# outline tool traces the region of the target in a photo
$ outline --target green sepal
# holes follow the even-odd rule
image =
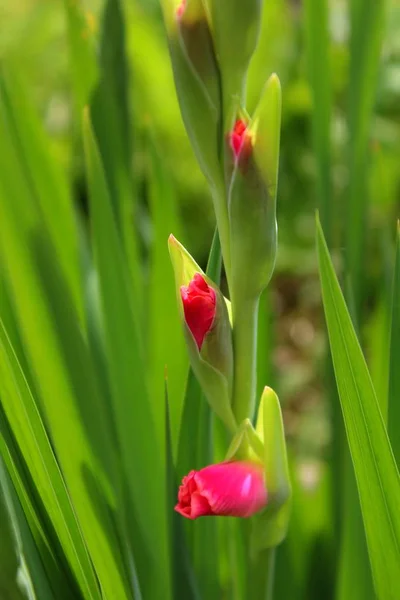
[[[220,188],[222,176],[219,165],[219,146],[221,111],[219,94],[215,93],[216,87],[220,82],[214,78],[219,76],[215,69],[216,61],[211,60],[213,49],[209,47],[205,55],[201,54],[202,48],[193,48],[196,40],[192,39],[189,50],[188,43],[190,37],[188,32],[182,33],[187,27],[182,25],[176,14],[176,8],[169,2],[163,2],[164,14],[167,29],[168,41],[176,89],[182,116],[187,132],[197,159],[202,170],[212,187]],[[203,19],[203,26],[198,29],[198,37],[203,39],[206,35],[207,21]],[[195,70],[202,64],[202,74]],[[196,44],[200,44],[199,38]]]
[[[292,491],[284,432],[282,416],[279,400],[275,392],[271,388],[265,387],[262,395],[257,419],[256,432],[263,439],[264,447],[264,459],[265,477],[268,493],[268,503],[266,509],[254,518],[251,537],[251,551],[255,554],[264,549],[276,546],[282,542],[286,535],[290,516]]]
[[[211,407],[224,423],[230,432],[236,432],[237,426],[231,407],[233,368],[232,334],[227,305],[227,301],[222,294],[219,288],[202,270],[183,246],[171,235],[169,239],[169,250],[172,263],[174,269],[178,304],[181,317],[191,365],[196,376]],[[200,273],[209,286],[213,288],[216,294],[216,314],[212,330],[206,335],[200,352],[185,319],[180,292],[181,286],[187,286],[196,273]]]
[[[270,76],[265,85],[260,100],[253,117],[254,139],[254,155],[256,163],[268,188],[269,193],[275,204],[276,202],[278,179],[279,155],[280,141],[281,119],[281,85],[278,77],[275,73]]]
[[[219,115],[221,115],[221,87],[219,70],[214,49],[213,41],[207,17],[202,0],[187,0],[185,9],[182,15],[178,20],[177,24],[183,51],[194,73],[200,80],[204,86],[211,103],[217,110]]]
[[[264,457],[264,447],[262,439],[258,435],[249,419],[245,419],[239,427],[231,442],[225,457],[225,460],[230,460],[234,459],[239,460],[250,460],[263,463]]]
[[[279,152],[281,105],[281,93],[279,80],[276,75],[272,75],[266,84],[260,103],[248,128],[248,133],[251,137],[251,144],[248,150],[242,151],[231,175],[232,150],[226,140],[226,176],[230,178],[228,200],[231,252],[231,264],[233,293],[249,300],[258,297],[270,281],[275,265],[277,250],[277,235],[276,204]]]
[[[247,73],[250,61],[258,42],[261,24],[262,0],[229,0],[209,0],[208,4],[210,8],[214,41],[221,72],[224,102],[225,123],[230,111],[231,104],[238,96],[242,102],[244,98]]]

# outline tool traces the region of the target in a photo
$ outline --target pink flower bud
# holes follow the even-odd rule
[[[240,159],[241,162],[246,162],[251,155],[253,143],[252,142],[252,138],[249,132],[248,127],[245,121],[239,118],[235,123],[232,131],[229,135],[230,144],[233,151],[235,160],[237,161]]]
[[[180,290],[184,311],[185,321],[195,340],[200,352],[205,337],[212,327],[216,312],[216,294],[213,288],[209,286],[203,277],[200,273],[196,273],[188,286],[181,286]]]
[[[262,465],[247,461],[232,461],[210,465],[198,471],[191,471],[183,480],[178,492],[178,503],[174,509],[186,518],[193,519],[206,515],[223,516],[249,517],[256,513],[267,505],[267,492],[264,480]]]
[[[184,12],[186,8],[187,0],[182,0],[180,4],[178,6],[176,10],[176,15],[178,19],[182,18]]]

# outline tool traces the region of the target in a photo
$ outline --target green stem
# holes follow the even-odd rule
[[[229,288],[231,283],[231,263],[230,240],[229,223],[227,207],[224,188],[218,189],[215,185],[212,189],[212,194],[218,230],[219,235],[224,266]]]
[[[254,599],[265,600],[273,600],[274,590],[275,568],[276,548],[274,547],[262,551],[258,554],[252,566],[251,572],[250,591],[250,597]]]
[[[246,418],[253,419],[255,406],[256,385],[257,345],[257,329],[258,319],[259,297],[248,299],[242,299],[238,294],[234,293],[232,297],[233,324],[234,370],[233,411],[238,425]]]

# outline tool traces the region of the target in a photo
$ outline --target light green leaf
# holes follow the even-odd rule
[[[96,21],[93,13],[88,11],[84,11],[82,0],[64,0],[64,3],[67,25],[68,44],[70,56],[70,67],[77,114],[80,114],[83,108],[88,102],[90,94],[98,77],[98,72],[95,49],[95,43],[94,36],[96,25]]]
[[[148,159],[149,202],[152,220],[152,241],[150,249],[150,268],[148,293],[149,313],[149,323],[146,338],[146,350],[149,361],[149,387],[154,410],[158,410],[159,398],[163,391],[165,365],[168,371],[168,384],[172,442],[174,455],[176,455],[188,367],[188,361],[185,343],[176,300],[174,275],[167,249],[167,239],[171,232],[180,232],[181,228],[178,212],[177,200],[170,176],[150,132],[147,139]]]
[[[102,469],[99,456],[106,461],[109,450],[107,436],[101,421],[101,412],[96,404],[96,391],[91,365],[76,313],[56,260],[46,242],[46,237],[40,228],[26,232],[20,227],[18,202],[12,194],[7,198],[4,194],[0,206],[0,220],[2,224],[1,248],[2,259],[26,353],[40,398],[40,407],[44,412],[61,469],[98,578],[105,598],[130,598],[113,523],[110,514],[110,504],[114,509],[115,499],[106,485],[106,475],[112,471],[113,456],[108,456],[109,466]],[[102,452],[99,443],[102,437],[103,453],[95,456],[85,426],[90,426],[93,436],[97,436],[96,454]]]
[[[138,247],[135,197],[131,166],[132,160],[132,126],[130,121],[129,76],[125,45],[125,30],[122,0],[108,0],[105,5],[101,25],[101,36],[99,58],[99,80],[91,97],[90,109],[93,126],[101,156],[108,187],[128,261],[134,289],[135,311],[142,315],[143,301],[143,287],[141,277],[141,263],[139,259]]]
[[[350,0],[350,33],[349,90],[348,107],[349,149],[348,158],[349,180],[345,224],[346,232],[345,255],[347,272],[352,278],[356,311],[360,307],[363,279],[366,221],[368,202],[368,190],[366,173],[368,168],[368,158],[370,150],[369,137],[375,99],[378,73],[381,59],[385,17],[385,0]]]
[[[55,600],[50,588],[48,580],[38,551],[34,541],[33,536],[15,490],[12,485],[11,479],[5,468],[3,463],[0,459],[0,486],[4,496],[7,509],[12,526],[16,549],[19,562],[19,568],[22,572],[23,578],[23,587],[28,600]],[[3,452],[5,449],[5,443],[0,432],[0,446]],[[35,582],[34,586],[32,582],[33,578]]]
[[[388,405],[388,431],[393,451],[399,468],[400,462],[400,367],[400,269],[400,221],[397,225],[396,250],[394,271],[392,299],[392,311],[390,353],[389,392]]]
[[[400,504],[400,482],[399,475],[371,379],[338,282],[333,267],[319,221],[317,221],[317,244],[323,300],[336,378],[360,499],[370,559],[377,596],[381,600],[395,599],[398,595],[397,583],[400,576],[400,514],[398,508]]]
[[[67,182],[63,173],[49,151],[49,142],[45,136],[40,122],[30,104],[26,90],[21,86],[10,69],[2,65],[0,72],[0,166],[5,183],[14,190],[19,202],[23,221],[27,220],[26,214],[32,214],[34,222],[42,221],[48,232],[80,316],[82,317],[82,300],[80,286],[80,275],[78,267],[78,248],[72,199],[69,193]],[[15,159],[15,164],[10,168],[18,171],[18,179],[23,181],[28,193],[19,194],[20,182],[15,181],[13,171],[7,170],[10,163],[10,152],[13,153],[11,160]]]
[[[162,438],[157,433],[148,395],[143,357],[143,341],[140,337],[140,329],[129,283],[129,269],[124,255],[115,217],[113,212],[99,151],[93,133],[89,115],[85,111],[83,125],[83,134],[87,167],[87,179],[90,202],[95,263],[99,280],[100,299],[103,321],[114,419],[121,456],[121,461],[129,499],[127,510],[128,523],[140,585],[145,597],[155,595],[168,599],[170,592],[170,577],[167,553],[167,522],[165,512],[165,456]],[[164,402],[161,396],[157,418],[160,423],[164,423]]]
[[[326,231],[333,225],[332,215],[330,161],[331,153],[330,147],[331,115],[332,98],[331,93],[331,73],[329,27],[329,0],[306,0],[304,5],[305,27],[308,70],[312,100],[312,109],[311,113],[313,146],[315,158],[317,164],[316,179],[316,196],[318,200],[322,223]]]
[[[101,598],[92,566],[69,497],[36,405],[1,322],[0,320],[0,389],[3,405],[7,418],[37,489],[72,569],[80,585],[84,598]]]

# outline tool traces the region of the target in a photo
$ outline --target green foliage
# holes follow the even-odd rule
[[[282,127],[277,208],[279,240],[275,277],[261,299],[258,333],[257,399],[266,385],[277,386],[282,403],[292,484],[291,513],[287,538],[274,553],[267,549],[250,558],[247,551],[254,539],[264,548],[270,520],[207,519],[187,523],[173,510],[181,476],[225,457],[231,439],[213,414],[189,366],[166,241],[171,232],[181,240],[205,272],[226,293],[218,235],[214,237],[207,272],[205,267],[215,225],[213,204],[181,121],[158,2],[148,0],[58,3],[0,1],[0,165],[0,600],[150,599],[268,599],[275,567],[274,599],[396,599],[399,595],[399,416],[399,231],[394,248],[391,232],[398,214],[400,139],[399,125],[398,40],[400,13],[395,1],[352,0],[348,16],[340,1],[305,0],[302,7],[284,0],[264,1],[258,46],[250,64],[246,101],[252,113],[268,75],[276,71],[282,82]],[[344,267],[345,304],[319,225],[317,233],[321,286],[336,379],[329,368],[318,287],[313,218],[316,203],[337,273]],[[229,64],[232,30],[251,17],[242,1],[241,17],[231,24],[217,11],[226,31],[219,43]],[[265,423],[266,448],[283,444],[279,404],[272,412],[280,427]],[[259,36],[252,21],[245,35],[251,52]],[[196,135],[209,137],[205,122],[192,121]],[[223,84],[228,90],[242,74],[230,70]],[[208,98],[201,80],[188,91]],[[273,525],[287,526],[286,504]],[[251,13],[257,14],[261,4],[254,0]],[[277,476],[272,462],[271,491]],[[210,113],[211,127],[222,127]],[[164,10],[179,3],[164,1]]]
[[[396,598],[398,591],[396,583],[400,573],[400,521],[397,508],[400,501],[400,479],[379,405],[367,367],[330,259],[321,226],[317,223],[317,242],[323,298],[330,342],[339,394],[360,498],[376,592],[379,598]]]

